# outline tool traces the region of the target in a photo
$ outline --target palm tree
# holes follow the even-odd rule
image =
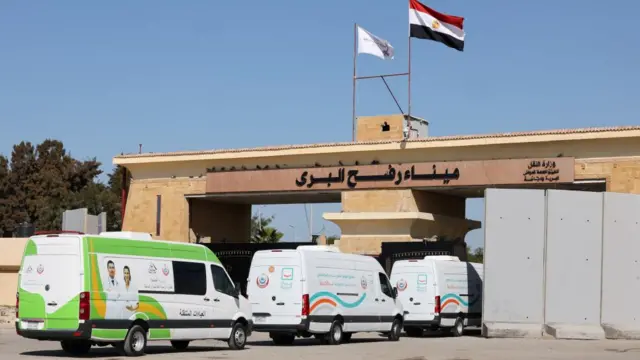
[[[277,243],[280,241],[284,234],[278,231],[276,228],[269,226],[273,220],[274,216],[266,217],[259,217],[256,215],[252,216],[250,243]]]

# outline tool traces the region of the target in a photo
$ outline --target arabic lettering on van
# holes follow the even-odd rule
[[[354,283],[355,277],[354,275],[335,274],[321,273],[317,275],[319,282],[320,286],[333,286],[346,288],[359,286]],[[348,281],[351,280],[351,282]]]

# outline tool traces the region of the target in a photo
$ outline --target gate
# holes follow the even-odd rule
[[[377,258],[389,277],[391,272],[393,264],[398,260],[421,259],[426,256],[441,255],[454,255],[454,249],[455,243],[451,241],[445,241],[431,242],[427,241],[419,242],[412,241],[410,242],[388,242],[382,243],[381,249],[381,253]]]

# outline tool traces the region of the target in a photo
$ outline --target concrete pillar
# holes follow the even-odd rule
[[[190,233],[190,241],[194,243],[199,236],[201,242],[222,243],[220,242],[235,243],[240,243],[249,242],[251,223],[251,205],[247,204],[238,204],[220,203],[199,199],[192,199],[189,201]]]

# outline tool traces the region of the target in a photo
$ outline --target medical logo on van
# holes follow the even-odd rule
[[[283,268],[281,274],[281,279],[284,280],[293,280],[293,269],[291,268]]]
[[[151,262],[149,263],[148,272],[150,274],[155,274],[157,271],[157,267],[153,264],[155,263]]]
[[[363,276],[361,279],[361,282],[360,282],[362,289],[367,289],[368,283],[367,279]]]
[[[427,274],[418,274],[417,279],[417,291],[420,292],[426,292],[427,290]]]
[[[268,275],[264,274],[259,275],[256,280],[256,283],[259,288],[265,288],[267,287],[269,283],[269,279]]]
[[[162,267],[162,272],[164,276],[168,276],[170,272],[170,270],[168,266],[166,265],[168,264],[164,264],[163,269]]]
[[[407,281],[404,279],[400,279],[399,281],[398,279],[396,286],[399,291],[404,291],[407,287]]]
[[[44,272],[44,268],[42,264],[40,264],[37,268],[37,272],[38,274],[42,274]]]

